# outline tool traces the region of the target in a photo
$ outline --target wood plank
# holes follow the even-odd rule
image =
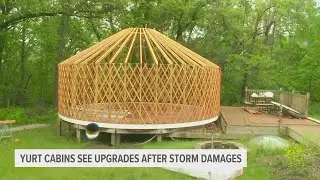
[[[15,132],[29,130],[48,127],[51,125],[47,124],[29,124],[31,125],[26,125],[15,127],[10,128],[11,133],[12,132]],[[0,133],[4,131],[3,128],[1,131],[0,129]]]
[[[118,40],[110,46],[107,50],[107,51],[102,54],[103,55],[99,57],[95,62],[97,64],[101,63],[109,54],[115,50],[122,41],[130,35],[132,34],[130,33],[134,30],[132,29],[131,29],[123,35],[120,39],[116,39]],[[87,61],[86,63],[88,63]]]
[[[274,104],[254,104],[257,106],[274,106]]]
[[[148,28],[145,32],[147,33],[151,40],[156,46],[160,51],[161,53],[165,58],[169,64],[173,64],[169,57],[168,57],[166,52],[163,51],[163,50],[151,34],[150,35]]]
[[[16,120],[2,120],[1,119],[0,124],[11,124],[16,123]]]
[[[261,114],[261,112],[255,110],[250,108],[244,108],[245,110],[251,114]]]
[[[130,46],[129,50],[125,59],[124,63],[128,63],[129,57],[131,53],[132,49],[136,39],[136,37],[138,33],[138,29],[133,33],[135,34]]]
[[[141,29],[143,30],[143,33],[146,39],[147,44],[149,48],[149,52],[150,51],[153,58],[155,64],[158,65],[158,60],[155,54],[152,46],[149,40],[148,36],[145,31],[145,29]]]
[[[282,108],[284,108],[299,114],[301,113],[289,107],[282,104]],[[271,101],[271,103],[277,105],[277,106],[281,106],[281,104],[273,101]]]
[[[320,132],[320,126],[300,126],[295,125],[291,126],[288,126],[288,136],[289,136],[300,143],[305,143],[317,145],[319,148],[320,146],[320,134],[317,132]]]
[[[320,120],[319,120],[309,117],[306,118],[312,121],[320,124]]]
[[[109,61],[110,64],[114,62],[114,61],[118,56],[121,52],[125,46],[129,41],[131,38],[133,34],[137,34],[134,32],[137,30],[135,30],[129,34],[121,45],[113,56]],[[129,55],[129,52],[127,52],[127,55]],[[134,42],[133,40],[132,42]]]

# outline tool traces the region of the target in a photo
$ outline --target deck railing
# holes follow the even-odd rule
[[[251,96],[254,92],[258,95],[262,93],[268,92],[272,92],[274,95],[272,99],[272,101],[277,102],[284,105],[289,107],[299,112],[304,115],[308,115],[309,95],[309,93],[300,93],[292,91],[293,92],[283,91],[281,90],[283,89],[275,90],[262,90],[250,89],[246,88],[245,91],[245,103],[253,103],[255,99]],[[264,103],[266,102],[262,102],[260,103]]]
[[[298,93],[292,92],[288,92],[284,91],[283,93],[282,91],[283,99],[283,103],[281,103],[299,112],[304,115],[308,115],[309,96],[309,93],[303,94],[305,95]]]

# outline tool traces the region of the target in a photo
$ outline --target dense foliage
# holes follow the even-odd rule
[[[56,98],[56,68],[58,63],[82,49],[86,48],[98,41],[124,28],[131,27],[147,27],[154,28],[167,35],[221,66],[223,70],[222,104],[240,104],[245,87],[264,89],[277,89],[281,87],[286,90],[305,91],[310,92],[312,101],[320,101],[320,15],[315,1],[311,0],[239,0],[222,1],[202,0],[66,0],[2,0],[0,4],[0,107],[37,105],[46,106],[55,104]]]

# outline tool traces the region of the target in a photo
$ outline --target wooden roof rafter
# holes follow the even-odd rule
[[[145,28],[142,29],[144,35],[146,39],[147,44],[149,48],[149,52],[150,51],[153,58],[155,64],[158,65],[158,60],[156,56],[149,40],[148,36],[146,35]]]
[[[183,59],[178,56],[174,51],[174,50],[171,49],[170,46],[166,46],[166,43],[160,38],[155,33],[155,36],[159,43],[163,48],[166,52],[168,57],[169,56],[170,56],[172,60],[176,63],[178,62],[184,65],[185,64],[186,64],[184,60],[183,62]],[[150,31],[152,35],[153,33],[154,35],[154,32]]]
[[[96,44],[87,49],[84,50],[69,58],[60,64],[72,63],[70,64],[89,64],[93,63],[97,65],[103,63],[114,64],[118,64],[122,63],[127,64],[134,63],[143,64],[151,62],[151,63],[156,65],[161,64],[166,64],[171,65],[175,64],[182,65],[187,65],[205,67],[209,67],[220,68],[217,65],[171,39],[157,31],[153,29],[145,28],[129,28],[123,30]],[[133,57],[138,57],[137,61],[133,62]],[[138,56],[134,55],[136,52]]]

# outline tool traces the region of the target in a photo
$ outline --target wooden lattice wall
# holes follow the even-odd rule
[[[81,52],[59,64],[59,76],[58,103],[59,113],[64,116],[80,120],[86,120],[98,122],[129,124],[159,124],[191,122],[212,118],[218,116],[220,104],[220,68],[216,65],[160,33],[154,30],[145,28],[128,28]]]

